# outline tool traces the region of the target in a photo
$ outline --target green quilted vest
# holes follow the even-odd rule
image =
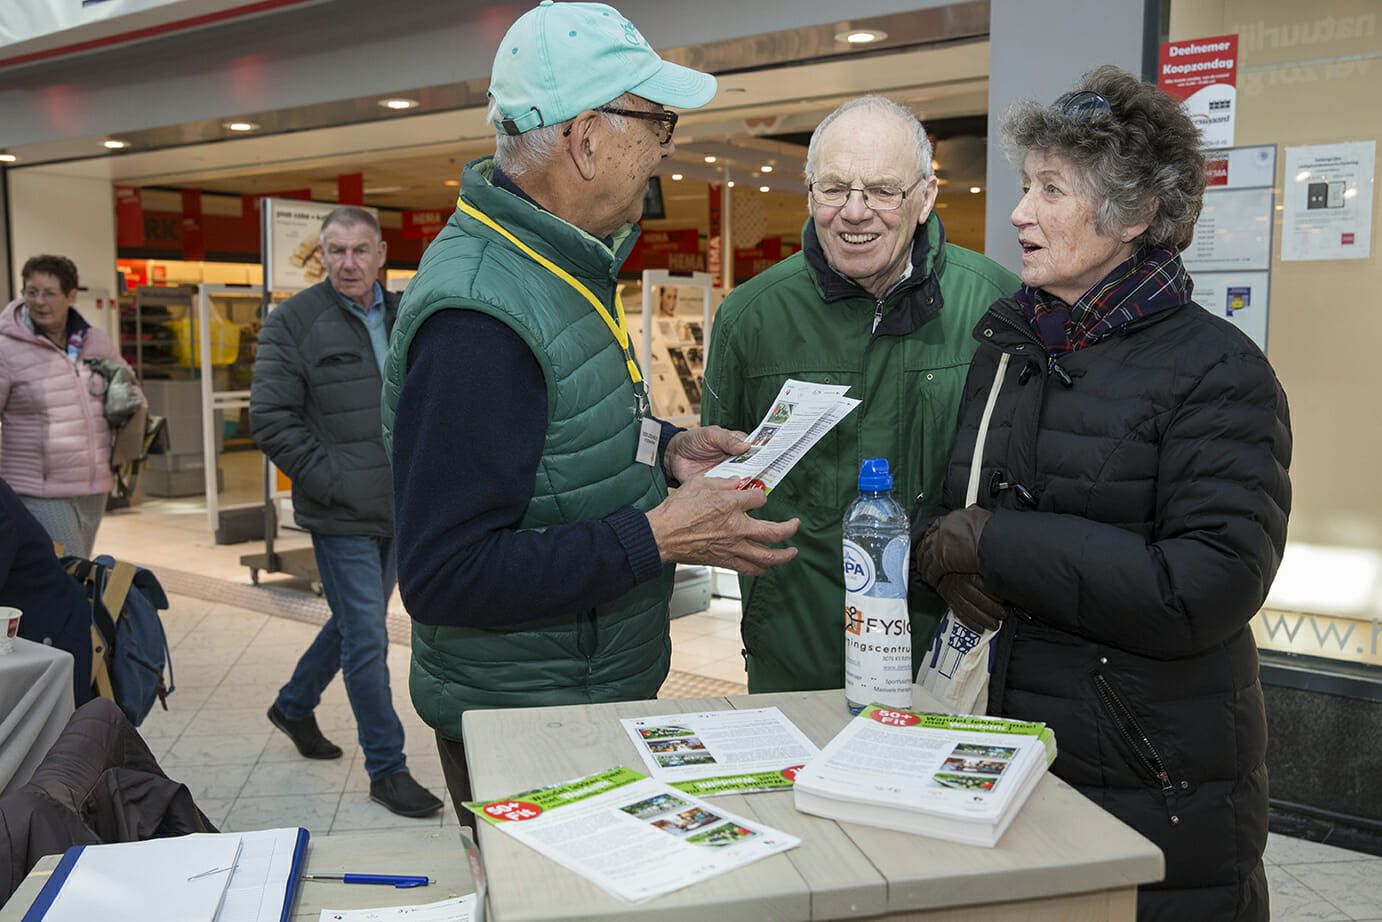
[[[648,511],[667,497],[663,471],[634,461],[639,432],[634,391],[622,353],[606,323],[583,297],[496,232],[458,209],[427,251],[403,299],[386,362],[382,410],[385,444],[392,455],[392,429],[412,338],[426,318],[445,308],[480,311],[506,323],[530,346],[542,369],[548,390],[549,421],[533,494],[518,528],[531,529],[603,517],[624,504]],[[584,703],[654,697],[669,669],[668,605],[674,568],[668,565],[660,579],[646,582],[608,605],[510,629],[435,628],[414,622],[410,687],[413,703],[424,720],[446,738],[461,739],[461,715],[466,709]],[[581,282],[614,313],[615,275],[637,236],[630,226],[616,238],[613,252],[599,240],[514,195],[489,185],[493,161],[487,158],[468,164],[463,179],[464,200]]]

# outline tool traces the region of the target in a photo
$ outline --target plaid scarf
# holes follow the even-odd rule
[[[1050,354],[1059,355],[1087,347],[1112,334],[1131,321],[1175,308],[1189,301],[1194,286],[1178,253],[1168,248],[1147,248],[1121,263],[1070,306],[1044,290],[1022,286],[1015,297],[1034,330]]]

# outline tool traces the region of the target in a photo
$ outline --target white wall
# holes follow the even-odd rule
[[[999,126],[1003,114],[1018,100],[1033,99],[1049,104],[1071,87],[1082,74],[1102,64],[1113,64],[1136,74],[1142,68],[1144,5],[1136,0],[991,0],[987,183],[985,235],[985,254],[1016,272],[1020,267],[1020,253],[1010,215],[1021,192],[1017,174],[1002,155]]]
[[[39,171],[9,170],[9,190],[12,275],[9,295],[15,295],[21,288],[20,271],[25,260],[34,255],[48,253],[66,256],[77,264],[81,286],[112,296],[116,293],[116,225],[112,183],[104,180],[47,175]],[[83,299],[78,305],[89,321],[111,332],[115,317],[113,309],[106,309],[106,316],[91,316],[89,307]]]

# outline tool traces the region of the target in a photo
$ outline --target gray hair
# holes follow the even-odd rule
[[[895,101],[882,95],[870,94],[846,101],[823,119],[812,134],[808,148],[805,171],[806,182],[810,183],[816,174],[819,141],[831,124],[846,113],[858,110],[866,110],[876,115],[895,118],[911,129],[917,160],[918,177],[923,181],[929,180],[933,174],[932,164],[933,149],[922,122],[912,112]]]
[[[1190,244],[1201,208],[1206,177],[1199,132],[1180,104],[1155,87],[1109,64],[1084,75],[1079,85],[1048,108],[1030,100],[1016,105],[1003,117],[1001,129],[1005,151],[1010,161],[1020,169],[1030,151],[1058,156],[1073,169],[1076,192],[1089,197],[1095,205],[1095,228],[1103,236],[1113,236],[1124,227],[1146,222],[1148,227],[1139,240],[1146,245],[1182,250]],[[1106,98],[1112,110],[1084,118],[1063,114],[1062,107],[1075,92],[1092,91]]]
[[[563,146],[563,125],[559,123],[529,130],[517,135],[511,135],[501,129],[496,128],[496,141],[495,162],[506,175],[516,178],[528,172],[544,168],[559,154]],[[627,118],[606,113],[601,113],[620,134],[627,129]],[[488,117],[491,124],[496,124],[503,116],[494,97],[489,96]],[[626,93],[606,105],[619,105],[627,98]]]
[[[338,225],[342,227],[364,225],[370,228],[376,237],[382,239],[382,235],[379,223],[375,215],[370,211],[364,208],[356,206],[338,206],[328,213],[322,222],[320,229],[320,236],[324,237],[328,228],[333,225]]]

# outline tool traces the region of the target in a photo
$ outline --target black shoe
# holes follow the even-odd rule
[[[406,771],[406,770],[377,780],[372,780],[370,784],[370,799],[398,815],[409,817],[423,817],[431,815],[442,809],[443,802],[422,786]]]
[[[325,738],[321,732],[313,715],[299,720],[288,719],[274,704],[267,712],[269,721],[288,736],[302,756],[311,759],[327,760],[341,758],[343,750]]]

